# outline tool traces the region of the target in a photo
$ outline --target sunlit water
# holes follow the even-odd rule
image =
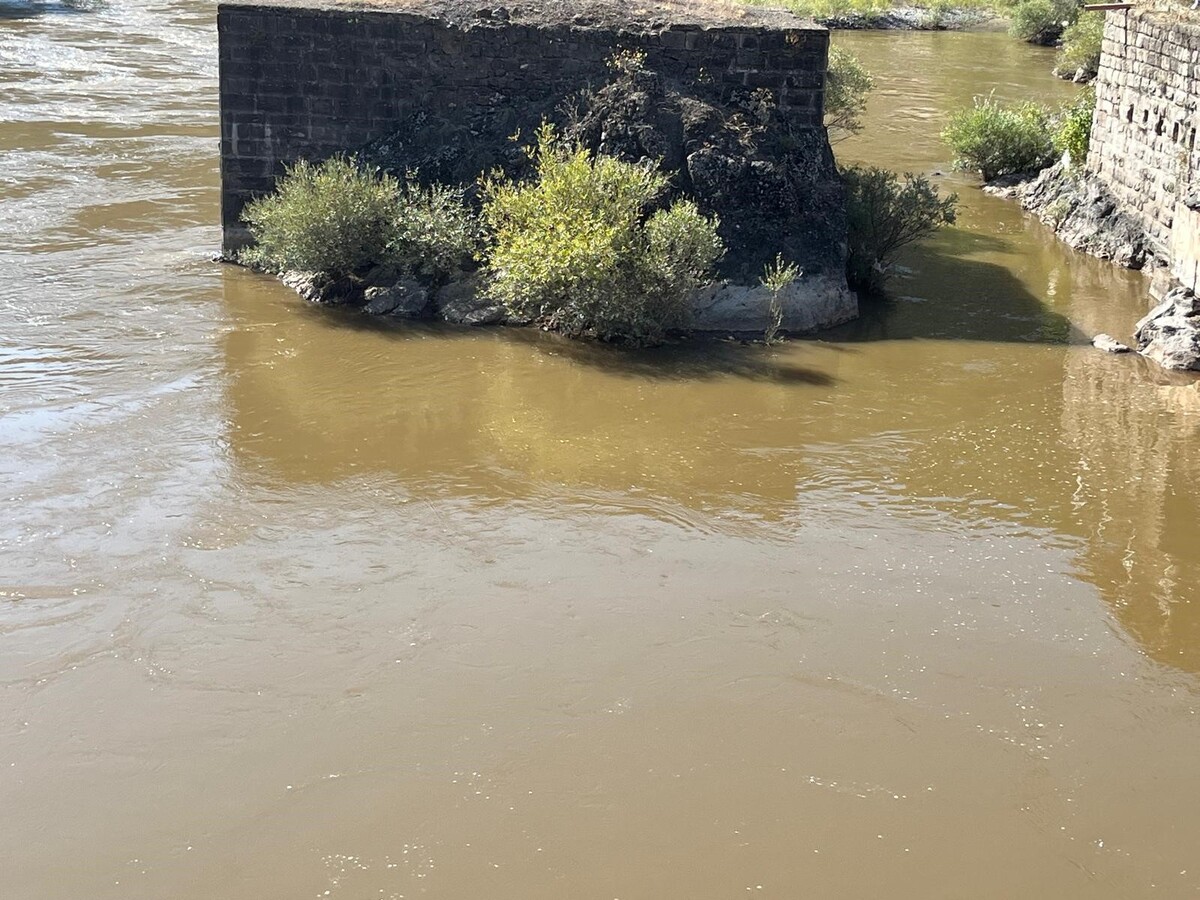
[[[218,234],[214,6],[208,2],[116,3],[94,13],[5,14],[0,20],[0,667],[0,893],[6,898],[445,898],[1192,897],[1200,890],[1200,641],[1197,381],[1086,346],[1096,330],[1125,335],[1146,304],[1144,279],[1066,250],[1010,204],[983,196],[967,177],[934,176],[964,200],[959,225],[908,256],[892,300],[841,331],[771,349],[727,343],[633,356],[520,331],[395,327],[309,307],[274,282],[208,262]],[[865,135],[838,145],[839,156],[928,173],[949,172],[936,134],[948,110],[980,93],[1061,100],[1075,89],[1048,77],[1049,54],[994,34],[839,35],[879,76]]]

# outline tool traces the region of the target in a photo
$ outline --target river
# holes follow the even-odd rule
[[[534,898],[935,897],[1194,897],[1200,890],[1200,495],[1200,392],[1196,380],[1088,347],[1095,331],[1126,335],[1145,307],[1145,279],[1068,251],[1044,228],[950,170],[936,134],[948,111],[979,93],[1062,100],[1075,89],[1048,76],[1050,53],[995,34],[839,34],[879,77],[863,135],[838,144],[839,157],[928,173],[963,199],[959,224],[906,256],[890,300],[841,330],[771,348],[724,344],[632,355],[522,331],[389,326],[308,306],[275,282],[208,260],[219,244],[214,5],[206,0],[115,0],[100,11],[0,17],[0,865],[5,899]]]

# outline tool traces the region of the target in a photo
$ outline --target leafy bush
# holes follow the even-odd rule
[[[1058,120],[1058,124],[1053,136],[1054,147],[1061,154],[1066,154],[1071,165],[1081,165],[1086,161],[1096,97],[1094,89],[1089,86],[1082,90],[1074,103],[1064,108]]]
[[[1012,8],[1009,31],[1015,37],[1034,44],[1049,45],[1056,43],[1066,26],[1075,21],[1079,13],[1079,6],[1076,0],[1023,0]]]
[[[955,164],[957,168],[979,171],[986,182],[1003,175],[1041,169],[1054,161],[1050,114],[1045,107],[1029,102],[1008,106],[990,97],[976,99],[972,107],[959,110],[952,114],[941,136],[956,154]]]
[[[443,187],[425,188],[364,167],[351,158],[335,156],[316,166],[303,160],[291,167],[272,193],[249,203],[241,214],[257,244],[241,253],[244,262],[274,271],[298,270],[324,273],[336,278],[357,274],[373,266],[386,266],[405,273],[440,276],[473,256],[478,242],[478,226],[464,205],[459,192]]]
[[[339,278],[386,258],[400,187],[395,178],[361,169],[353,159],[337,156],[316,166],[304,160],[292,166],[278,183],[275,192],[248,203],[241,214],[257,244],[242,255],[249,261],[270,269],[323,272]]]
[[[830,47],[825,95],[825,123],[830,132],[830,138],[835,141],[860,131],[862,127],[861,116],[866,107],[867,96],[874,86],[874,78],[853,54],[839,47]]]
[[[462,190],[441,185],[423,188],[410,179],[400,186],[399,199],[386,258],[383,262],[406,274],[421,274],[437,280],[443,279],[456,269],[470,265],[481,243],[481,226],[478,219],[465,204]]]
[[[1105,13],[1096,11],[1085,12],[1080,14],[1076,21],[1065,29],[1062,36],[1062,46],[1056,59],[1056,70],[1066,75],[1072,75],[1081,71],[1086,78],[1092,78],[1097,74],[1101,52]]]
[[[723,251],[715,218],[707,218],[689,201],[679,201],[646,217],[649,207],[664,194],[668,180],[649,165],[634,165],[561,142],[551,127],[544,124],[532,152],[537,179],[519,184],[495,176],[484,181],[483,219],[493,238],[486,260],[487,293],[516,315],[533,318],[558,331],[646,345],[661,341],[667,330],[687,324],[690,295],[706,278]]]
[[[953,223],[956,218],[957,194],[943,198],[925,176],[906,173],[902,179],[893,172],[873,167],[852,167],[842,172],[848,187],[848,245],[847,281],[856,289],[875,292],[880,289],[900,249],[929,235],[944,225]]]

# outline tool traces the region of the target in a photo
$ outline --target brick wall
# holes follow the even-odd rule
[[[1178,17],[1129,9],[1107,12],[1100,70],[1096,82],[1097,102],[1087,166],[1108,186],[1121,206],[1140,220],[1163,257],[1171,260],[1173,273],[1191,287],[1200,289],[1200,162],[1200,24],[1178,21]]]
[[[654,29],[608,29],[591,25],[497,21],[489,18],[463,24],[408,11],[355,9],[264,0],[258,3],[223,3],[218,12],[221,125],[222,212],[226,250],[245,243],[238,216],[247,199],[270,190],[285,164],[301,159],[319,159],[387,135],[418,109],[469,111],[490,105],[546,102],[608,79],[607,61],[616,49],[637,49],[647,53],[647,66],[662,74],[704,84],[715,93],[768,87],[795,128],[817,128],[822,122],[828,31],[815,26],[675,24]]]

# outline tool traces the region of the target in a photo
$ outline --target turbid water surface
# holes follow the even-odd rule
[[[891,300],[840,331],[774,348],[721,343],[635,356],[519,331],[397,327],[312,308],[272,281],[208,261],[219,242],[213,3],[116,0],[98,12],[6,16],[0,23],[0,749],[0,892],[6,900],[262,900],[266,898],[646,898],[1186,898],[1200,893],[1200,454],[1200,387],[1135,358],[1104,356],[1086,343],[1100,329],[1124,336],[1145,306],[1144,278],[1074,254],[1010,204],[981,195],[969,177],[935,176],[964,200],[959,225],[907,256]],[[1048,76],[1050,54],[995,34],[867,34],[841,37],[879,76],[864,135],[837,145],[839,156],[931,173],[949,171],[936,134],[949,109],[980,93],[1061,100],[1075,89]]]

